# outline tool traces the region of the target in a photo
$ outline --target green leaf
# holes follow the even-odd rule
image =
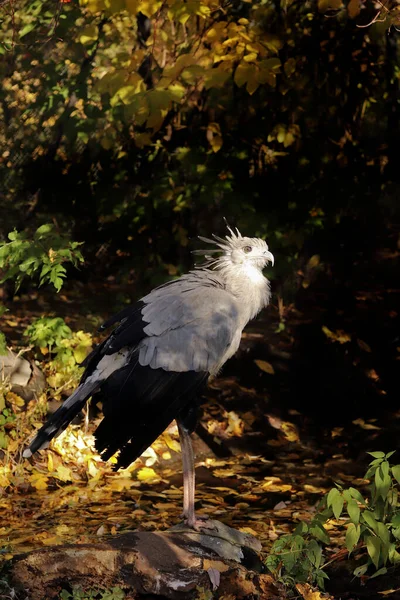
[[[392,474],[393,476],[400,485],[400,465],[395,465],[390,469],[392,470]]]
[[[340,494],[339,490],[335,487],[330,490],[327,496],[327,504],[328,508],[331,507],[334,500],[336,498],[340,496]]]
[[[320,545],[315,541],[317,540],[311,540],[308,545],[307,548],[307,555],[311,563],[315,568],[319,568],[321,564],[322,560],[322,549]]]
[[[7,345],[6,338],[4,334],[5,333],[0,332],[0,355],[4,355],[7,354]]]
[[[389,473],[389,464],[387,461],[383,461],[380,467],[376,470],[375,475],[375,484],[377,495],[382,497],[383,500],[386,500],[389,489],[391,485],[391,479]]]
[[[362,518],[365,523],[376,533],[378,533],[378,525],[371,511],[364,510],[362,513]]]
[[[359,502],[363,504],[365,504],[365,500],[361,494],[358,490],[352,487],[350,487],[349,490],[350,493],[353,498]]]
[[[356,501],[357,500],[352,499],[348,502],[347,507],[347,511],[349,515],[352,522],[357,525],[359,523],[360,515],[360,509]]]
[[[328,534],[321,523],[315,523],[315,525],[311,526],[309,529],[309,533],[321,541],[326,544],[330,544],[330,539]]]
[[[383,575],[387,573],[387,568],[385,567],[383,567],[377,571],[372,575],[371,574],[370,579],[377,577],[381,575]]]
[[[19,33],[19,37],[21,38],[28,34],[29,33],[34,29],[35,29],[36,23],[35,21],[32,22],[27,24],[21,29]]]
[[[378,522],[377,525],[377,533],[380,538],[384,544],[388,545],[390,541],[390,533],[388,528],[385,523]]]
[[[400,527],[400,512],[397,512],[393,517],[391,522],[394,527]]]
[[[46,223],[48,224],[44,224],[37,229],[35,233],[35,237],[39,237],[40,238],[45,235],[47,235],[52,232],[54,231],[54,225],[50,223]]]
[[[338,497],[337,495],[333,500],[332,504],[332,508],[334,515],[336,519],[340,519],[339,518],[342,512],[344,503],[344,499],[342,495],[340,493]]]
[[[309,526],[303,521],[301,521],[296,527],[294,531],[294,534],[297,535],[303,535],[309,532]]]
[[[365,564],[360,566],[356,568],[353,572],[353,573],[356,577],[360,577],[364,575],[367,572],[368,568],[368,563]]]
[[[381,542],[378,537],[372,536],[368,536],[366,543],[368,553],[375,567],[378,568],[380,559],[381,549]]]
[[[352,552],[352,551],[357,544],[359,540],[360,536],[360,526],[358,525],[354,525],[354,523],[350,523],[347,529],[346,534],[345,541],[346,539],[346,547],[349,553]]]
[[[380,451],[377,451],[373,452],[368,452],[372,457],[377,458],[375,459],[382,458],[382,460],[385,456],[385,453]]]

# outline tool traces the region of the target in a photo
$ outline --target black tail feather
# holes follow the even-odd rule
[[[95,433],[97,449],[105,460],[111,457],[117,450],[121,450],[116,468],[126,467],[145,451],[179,414],[189,402],[193,402],[208,378],[208,373],[191,371],[183,373],[171,372],[141,366],[137,364],[127,366],[112,375],[102,386],[101,395],[104,394],[103,407],[105,416]]]

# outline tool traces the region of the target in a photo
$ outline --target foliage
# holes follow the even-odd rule
[[[392,150],[397,148],[397,58],[383,32],[385,24],[361,28],[376,13],[373,3],[344,2],[294,2],[201,0],[197,2],[147,0],[83,0],[79,2],[53,2],[49,0],[26,0],[8,4],[0,26],[4,59],[1,69],[0,114],[6,125],[0,136],[0,169],[9,226],[20,223],[20,214],[27,212],[35,223],[49,214],[61,224],[77,229],[91,247],[102,245],[106,261],[131,262],[143,271],[142,255],[146,249],[146,267],[164,262],[175,266],[183,261],[183,253],[172,248],[187,245],[190,237],[207,228],[222,228],[221,213],[257,234],[269,235],[274,251],[281,251],[277,271],[292,273],[295,256],[311,233],[338,225],[347,215],[371,213],[390,191],[386,183],[397,176]]]
[[[15,423],[16,418],[13,412],[9,408],[4,408],[0,413],[0,450],[7,448],[9,439],[9,433],[8,431],[11,425]]]
[[[58,317],[41,317],[36,320],[25,330],[24,335],[28,337],[29,343],[41,349],[43,348],[51,352],[53,347],[59,348],[62,341],[71,337],[72,336],[72,332],[63,319]]]
[[[80,588],[74,588],[72,592],[70,592],[64,589],[60,592],[59,600],[122,600],[125,598],[125,594],[123,590],[119,587],[113,587],[109,590],[103,590],[99,589],[85,590],[85,591]]]
[[[292,588],[296,583],[303,582],[314,584],[323,589],[324,581],[328,577],[324,571],[324,557],[322,548],[319,542],[329,543],[329,538],[322,524],[326,517],[321,513],[308,524],[304,522],[299,523],[292,534],[285,534],[275,541],[266,560],[266,565],[276,578]]]
[[[3,283],[8,280],[14,280],[17,291],[25,277],[39,276],[39,285],[46,283],[52,283],[56,290],[60,291],[66,276],[66,269],[63,263],[71,263],[76,267],[85,260],[78,249],[80,242],[71,242],[67,235],[58,232],[54,225],[46,224],[39,227],[30,239],[28,233],[13,231],[8,234],[9,242],[0,243],[0,268],[5,272],[0,282]]]
[[[0,355],[3,355],[7,353],[7,344],[5,335],[1,332],[0,333]]]
[[[306,582],[317,585],[323,589],[325,578],[323,549],[318,542],[329,543],[329,537],[322,525],[333,517],[338,521],[343,514],[347,513],[345,544],[349,553],[366,549],[368,556],[367,561],[354,570],[354,576],[361,577],[366,574],[370,565],[376,569],[371,578],[387,573],[386,564],[397,565],[400,561],[400,554],[398,550],[400,543],[400,505],[399,501],[400,465],[391,465],[388,460],[395,452],[386,453],[380,451],[368,453],[374,457],[364,478],[372,480],[369,487],[370,496],[367,501],[355,487],[345,489],[338,485],[330,490],[322,502],[323,507],[309,523],[300,522],[292,534],[285,534],[275,541],[265,564],[275,576],[291,587],[298,582]]]
[[[357,577],[364,575],[372,564],[376,570],[375,576],[385,573],[387,564],[398,564],[400,560],[400,554],[398,550],[400,543],[400,506],[399,499],[400,465],[391,465],[389,459],[395,452],[369,452],[374,458],[364,478],[371,480],[368,502],[355,488],[344,489],[338,486],[330,491],[326,499],[327,505],[337,520],[345,510],[348,516],[346,536],[346,546],[349,553],[359,549],[359,541],[367,549],[368,557],[367,561],[355,569],[354,573]]]
[[[51,359],[47,366],[47,380],[52,388],[58,389],[64,386],[72,387],[77,384],[82,373],[80,366],[90,351],[93,343],[92,338],[90,334],[82,331],[72,332],[63,319],[58,317],[40,317],[31,324],[26,330],[24,335],[28,338],[30,344],[40,349],[41,353],[46,356],[48,354]]]

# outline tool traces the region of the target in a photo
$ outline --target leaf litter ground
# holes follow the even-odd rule
[[[366,450],[391,450],[396,448],[399,433],[398,416],[392,394],[392,370],[398,363],[398,349],[391,354],[384,373],[373,339],[363,334],[363,312],[356,323],[348,323],[341,314],[337,326],[321,312],[319,322],[294,310],[286,310],[284,331],[279,332],[278,312],[273,309],[245,333],[241,351],[210,386],[204,406],[204,413],[195,441],[197,486],[196,491],[197,511],[254,534],[261,540],[265,554],[280,535],[291,531],[299,521],[312,519],[319,499],[336,483],[357,487],[363,493],[368,482],[362,479],[368,460]],[[144,456],[128,469],[114,473],[110,464],[102,462],[93,449],[93,431],[98,415],[85,432],[85,424],[72,426],[52,447],[29,463],[20,460],[16,448],[13,457],[5,455],[1,501],[0,545],[3,559],[47,545],[91,542],[102,536],[130,530],[163,530],[179,521],[182,507],[182,490],[179,447],[176,427],[172,425]],[[343,552],[345,528],[341,519],[326,523],[331,542],[325,553],[332,564],[347,562],[347,553]],[[21,343],[20,336],[31,314],[22,300],[8,321],[8,339]],[[57,310],[65,303],[70,315],[72,301],[65,295]],[[341,597],[359,597],[346,590],[340,592]],[[375,301],[364,294],[360,302],[367,304]],[[349,393],[349,371],[354,376]],[[380,594],[386,592],[383,581]],[[354,388],[358,393],[349,399]]]

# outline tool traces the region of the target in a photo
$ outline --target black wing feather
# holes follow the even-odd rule
[[[195,402],[197,396],[205,385],[209,375],[208,373],[191,371],[182,373],[172,372],[140,366],[135,358],[132,363],[112,375],[102,386],[100,395],[104,402],[103,409],[105,417],[95,432],[96,447],[105,460],[111,457],[117,450],[121,450],[116,468],[126,467],[145,451],[180,413],[190,403]]]
[[[106,355],[110,355],[115,353],[125,347],[135,347],[145,336],[144,329],[147,323],[143,321],[141,311],[145,304],[140,301],[120,311],[117,315],[105,322],[104,328],[108,327],[120,321],[120,323],[105,340],[96,346],[86,358],[81,365],[86,369],[82,377],[81,384],[92,374],[100,360]]]

